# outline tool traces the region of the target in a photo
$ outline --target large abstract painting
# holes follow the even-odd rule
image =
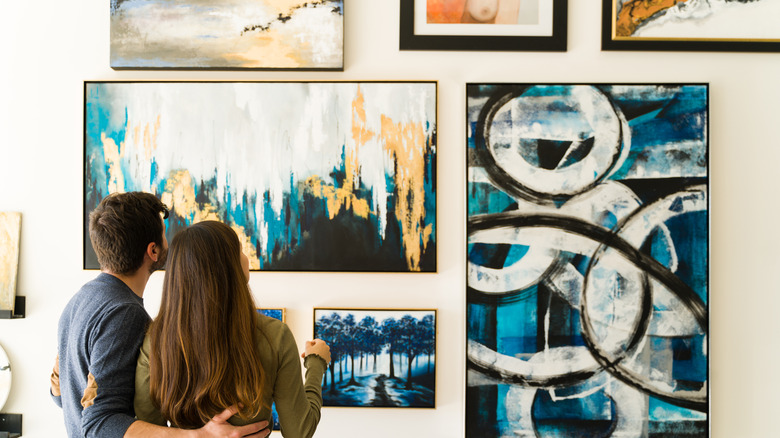
[[[429,408],[435,407],[436,310],[372,309],[333,309],[319,308],[314,310],[314,337],[325,341],[330,347],[332,360],[323,382],[322,396],[324,406],[379,407],[406,407]]]
[[[19,256],[19,248],[21,228],[21,213],[15,212],[0,212],[0,249],[0,310],[10,310],[12,315],[15,310],[16,287]]]
[[[468,232],[467,255],[467,436],[494,437],[706,437],[708,433],[708,86],[695,84],[611,85],[468,84],[467,88],[468,154],[467,173]]]
[[[208,219],[226,222],[238,233],[253,270],[428,272],[436,270],[436,82],[89,82],[85,84],[85,171],[84,175],[85,222],[85,268],[99,267],[86,232],[87,216],[102,198],[113,192],[144,191],[158,195],[172,212],[166,223],[168,239],[186,225]]]
[[[603,15],[602,48],[609,50],[697,50],[724,51],[780,51],[780,29],[777,25],[777,20],[780,15],[780,2],[773,0],[603,0]]]
[[[111,0],[111,68],[130,68],[277,69],[343,70],[343,0]]]

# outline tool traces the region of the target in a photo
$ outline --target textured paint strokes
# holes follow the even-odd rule
[[[305,186],[311,195],[326,200],[327,204],[329,219],[334,219],[341,210],[350,211],[356,216],[367,219],[372,212],[366,200],[358,198],[350,185],[340,188],[335,187],[327,183],[317,176],[312,176],[306,180]]]
[[[686,2],[688,0],[634,0],[623,4],[622,8],[618,14],[617,21],[616,32],[617,36],[631,36],[638,27],[655,15],[680,3]]]
[[[421,123],[397,123],[382,114],[380,139],[390,159],[396,161],[396,170],[394,180],[398,193],[395,206],[396,215],[401,224],[406,262],[409,269],[413,271],[419,271],[421,258],[431,238],[433,228],[432,224],[425,225],[425,155],[429,146]],[[345,176],[343,187],[338,188],[326,185],[318,176],[307,179],[306,185],[313,195],[327,200],[328,212],[332,220],[341,209],[350,210],[357,216],[368,218],[369,214],[378,215],[379,211],[371,211],[367,201],[359,198],[354,194],[354,188],[358,185],[360,177],[360,167],[359,152],[361,147],[376,137],[376,133],[367,128],[364,95],[358,86],[357,94],[352,103],[352,138],[355,146],[345,146],[344,160]]]
[[[15,299],[19,252],[19,246],[21,226],[21,213],[11,212],[0,212],[0,242],[3,242],[0,252],[0,309],[5,310],[13,310]]]
[[[465,9],[466,0],[427,0],[427,9],[426,14],[428,23],[460,23]]]
[[[426,143],[423,127],[420,123],[396,123],[386,116],[382,116],[382,136],[387,151],[393,154],[398,164],[395,179],[398,194],[395,207],[397,216],[401,223],[406,260],[411,270],[418,270],[422,254],[427,247],[433,229],[432,224],[425,225],[424,220],[426,215],[424,190],[425,166],[425,150],[414,146]]]
[[[108,174],[108,189],[109,193],[119,192],[123,192],[125,184],[124,177],[121,167],[121,160],[123,156],[123,149],[121,144],[117,145],[114,139],[106,136],[105,133],[101,133],[101,139],[103,147],[104,160],[107,168],[106,170]]]
[[[352,101],[352,137],[355,145],[349,143],[345,145],[343,165],[345,177],[341,188],[326,183],[320,176],[309,177],[306,181],[305,186],[313,196],[326,200],[330,219],[334,219],[341,209],[347,211],[351,210],[355,216],[367,219],[372,211],[367,201],[358,197],[354,190],[359,184],[360,175],[359,148],[376,135],[366,127],[365,97],[358,86],[356,98]]]
[[[196,185],[188,170],[172,170],[168,176],[161,199],[176,215],[188,219],[192,224],[208,220],[223,221],[217,207],[209,202],[198,202],[195,190]],[[231,227],[236,233],[242,246],[242,250],[249,260],[251,269],[259,269],[260,266],[256,249],[252,242],[251,236],[247,233],[244,226],[231,223]]]
[[[374,133],[366,128],[366,115],[364,107],[364,96],[359,87],[356,96],[352,103],[352,137],[355,145],[349,143],[345,145],[343,165],[345,177],[342,186],[338,188],[325,185],[320,178],[314,177],[306,181],[314,195],[328,200],[328,215],[332,220],[341,209],[352,210],[354,215],[368,219],[370,208],[367,201],[356,196],[354,190],[359,185],[360,171],[359,150],[369,140],[374,137]]]

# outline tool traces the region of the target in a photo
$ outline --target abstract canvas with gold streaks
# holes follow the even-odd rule
[[[196,68],[219,69],[303,69],[343,70],[343,0],[111,0],[111,68]]]
[[[17,276],[19,253],[19,248],[21,225],[21,213],[15,212],[0,212],[0,255],[0,310],[14,310]]]
[[[436,82],[86,82],[85,87],[85,228],[87,215],[108,193],[140,190],[156,194],[172,210],[166,226],[169,239],[183,227],[204,220],[219,220],[230,225],[240,238],[253,270],[411,272],[436,270]],[[85,232],[85,268],[99,267]]]

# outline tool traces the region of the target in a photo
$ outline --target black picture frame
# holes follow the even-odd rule
[[[692,38],[688,39],[676,38],[617,37],[614,17],[616,0],[602,0],[602,51],[693,51],[716,52],[780,52],[780,32],[777,39],[736,39]]]
[[[526,36],[460,35],[425,35],[415,34],[414,20],[415,16],[415,2],[424,0],[400,0],[400,29],[399,46],[400,50],[439,50],[464,51],[567,51],[567,22],[568,0],[553,0],[552,36]]]

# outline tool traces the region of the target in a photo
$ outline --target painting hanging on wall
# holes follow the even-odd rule
[[[374,309],[348,309],[316,308],[314,312],[314,338],[322,339],[329,345],[332,360],[323,380],[322,396],[324,406],[375,407],[398,407],[435,408],[436,333],[436,310]]]
[[[276,319],[282,322],[286,322],[286,308],[257,308],[257,312],[265,316]],[[275,403],[272,403],[271,409],[272,419],[272,430],[281,430],[281,425],[280,425],[278,412],[276,408]]]
[[[602,23],[602,50],[667,50],[780,52],[780,27],[776,24],[780,13],[780,2],[771,0],[603,0]]]
[[[466,420],[467,436],[494,437],[577,436],[706,437],[708,433],[708,287],[709,265],[708,85],[703,84],[617,85],[467,84],[467,393]]]
[[[400,41],[399,46],[401,50],[466,50],[489,51],[565,51],[567,47],[567,0],[400,0]]]
[[[282,308],[257,308],[257,312],[261,314],[278,320],[286,323],[286,309]]]
[[[166,231],[169,241],[178,230],[200,220],[220,220],[236,230],[253,270],[410,272],[431,272],[436,270],[436,82],[86,82],[85,87],[84,255],[86,269],[99,268],[88,237],[88,214],[109,193],[145,190],[158,196],[171,209]]]
[[[278,69],[343,70],[343,0],[111,0],[111,17],[110,50],[111,68],[118,69]]]
[[[0,212],[0,241],[2,244],[0,247],[0,310],[10,311],[11,315],[15,313],[17,275],[19,259],[21,228],[21,213],[17,212]]]

